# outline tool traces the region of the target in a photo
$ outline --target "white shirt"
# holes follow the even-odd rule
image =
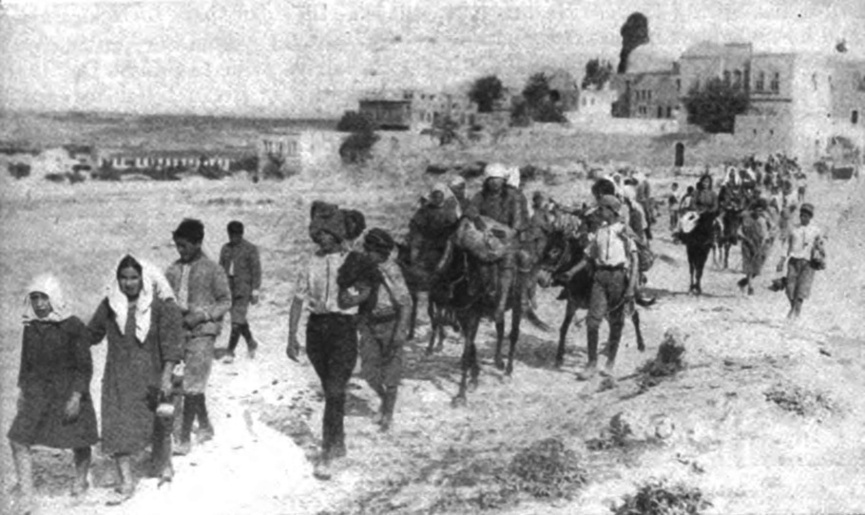
[[[594,234],[590,235],[589,251],[589,255],[597,265],[608,267],[626,266],[629,262],[628,250],[625,241],[625,227],[620,221],[610,225],[605,225],[599,228]]]
[[[821,229],[812,223],[806,226],[799,225],[795,227],[790,231],[788,239],[788,257],[794,258],[810,260],[813,248],[816,241],[821,238]]]
[[[347,255],[343,253],[334,253],[323,255],[315,254],[311,256],[306,266],[297,279],[294,297],[305,302],[307,311],[316,314],[325,314],[329,313],[348,314],[352,315],[357,313],[357,306],[342,310],[338,305],[338,299],[339,287],[337,283],[337,274]]]

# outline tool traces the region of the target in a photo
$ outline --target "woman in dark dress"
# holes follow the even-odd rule
[[[45,275],[37,278],[29,288],[25,303],[23,340],[18,384],[20,391],[17,414],[8,434],[18,477],[16,492],[22,513],[28,513],[33,507],[33,490],[31,446],[36,445],[74,450],[76,475],[72,489],[73,497],[82,494],[88,487],[87,476],[91,458],[91,446],[98,441],[96,418],[89,390],[92,373],[92,362],[85,327],[81,320],[69,313],[58,281],[53,276]]]
[[[156,406],[167,399],[171,392],[171,376],[174,365],[182,358],[182,330],[180,310],[173,301],[161,299],[155,291],[161,280],[153,275],[153,269],[128,255],[120,261],[116,271],[117,282],[110,287],[107,296],[99,305],[88,326],[93,345],[107,337],[108,349],[102,387],[102,451],[115,457],[120,478],[117,497],[110,500],[109,505],[122,503],[133,495],[135,486],[131,465],[131,456],[151,445],[153,472],[160,477],[160,484],[171,480],[173,473],[170,459],[172,422],[169,417],[156,417]]]

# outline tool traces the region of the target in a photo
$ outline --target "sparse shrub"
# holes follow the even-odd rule
[[[15,179],[19,179],[24,178],[29,176],[31,171],[31,166],[25,163],[9,163],[7,167],[9,172]]]
[[[358,164],[366,162],[371,156],[372,147],[379,138],[379,136],[373,132],[355,132],[348,136],[340,146],[339,151],[340,156],[343,162],[349,164]]]
[[[638,376],[637,383],[642,391],[657,385],[665,379],[674,376],[686,367],[682,357],[685,351],[683,341],[684,337],[674,330],[668,330],[665,334],[663,342],[659,347],[655,358],[646,362],[637,370]]]
[[[61,183],[67,181],[67,174],[63,173],[49,173],[44,176],[46,180],[57,183]]]
[[[625,495],[623,505],[611,509],[615,515],[697,515],[713,505],[704,499],[702,493],[699,489],[682,484],[668,485],[664,480],[650,480],[640,487],[636,495]]]
[[[626,447],[628,443],[628,439],[634,436],[633,430],[630,425],[624,418],[622,413],[618,413],[611,418],[608,427],[604,428],[602,435],[598,438],[591,439],[586,441],[587,448],[594,451],[606,450],[614,448],[622,448]]]
[[[512,103],[510,122],[510,126],[515,127],[525,127],[529,126],[531,122],[531,118],[528,104],[524,98],[515,97]]]
[[[774,403],[784,410],[802,416],[819,416],[824,413],[836,411],[838,408],[835,404],[825,393],[819,392],[813,392],[796,385],[779,383],[774,385],[763,394],[766,400]]]
[[[526,492],[535,497],[542,498],[570,498],[581,487],[587,483],[587,472],[580,464],[578,457],[572,450],[568,449],[560,439],[552,437],[537,442],[516,454],[508,467],[507,476],[504,480],[518,491]]]

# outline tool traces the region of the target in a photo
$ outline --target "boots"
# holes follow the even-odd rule
[[[151,444],[151,457],[150,461],[151,469],[151,476],[159,478],[159,486],[172,481],[173,477],[173,467],[171,461],[172,451],[170,429],[173,423],[173,418],[161,417],[155,421]]]
[[[621,338],[623,327],[619,326],[612,327],[611,325],[609,339],[607,347],[607,360],[603,374],[607,376],[611,376],[615,365],[615,362]]]
[[[16,491],[16,504],[18,508],[18,512],[26,514],[31,512],[35,507],[34,502],[34,494],[32,468],[32,456],[30,447],[16,442],[11,442],[12,453],[15,464],[18,480]]]
[[[183,396],[182,422],[180,432],[178,445],[174,448],[174,455],[185,455],[189,453],[191,449],[191,436],[192,428],[197,411],[197,395],[193,394],[187,394]]]
[[[591,379],[597,371],[598,348],[599,336],[599,328],[593,328],[589,327],[587,331],[587,339],[588,361],[584,370],[577,374],[577,379],[583,381]]]
[[[494,317],[496,322],[504,322],[504,314],[507,309],[507,303],[512,285],[515,277],[515,270],[512,268],[502,268],[499,279],[499,288],[497,291],[496,307]]]
[[[385,395],[383,399],[382,410],[382,417],[380,425],[382,432],[388,432],[391,426],[393,419],[393,414],[397,397],[398,390],[398,386],[389,386],[385,388]]]
[[[120,479],[120,483],[115,489],[116,495],[105,503],[110,506],[114,506],[122,504],[133,496],[135,489],[131,458],[128,454],[115,457],[118,475]]]
[[[226,354],[223,358],[223,363],[229,364],[233,362],[235,358],[235,351],[239,341],[241,335],[241,331],[240,326],[236,324],[232,324]]]
[[[198,399],[197,402],[197,413],[199,432],[199,436],[198,440],[200,444],[211,440],[214,436],[214,431],[207,412],[206,401],[205,394],[197,394]]]
[[[91,447],[74,448],[75,479],[72,487],[71,494],[74,498],[83,495],[89,487],[87,477],[91,462]]]

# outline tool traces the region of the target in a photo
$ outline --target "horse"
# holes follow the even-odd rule
[[[434,295],[438,304],[454,313],[462,334],[464,346],[461,361],[461,378],[458,392],[451,402],[455,406],[461,406],[466,404],[466,391],[476,389],[480,371],[475,340],[482,318],[494,318],[497,305],[497,290],[501,287],[497,263],[482,261],[469,252],[450,242],[440,265],[434,285]],[[504,370],[509,377],[512,373],[516,344],[519,338],[522,315],[522,290],[519,278],[516,274],[507,294],[506,311],[511,311],[511,326],[507,364],[502,357],[505,324],[503,320],[495,321],[497,338],[494,362],[497,369]]]
[[[701,281],[705,265],[714,242],[714,233],[713,229],[717,213],[713,211],[707,211],[699,214],[694,228],[689,232],[680,234],[679,238],[685,245],[689,266],[690,282],[689,293],[702,294]]]
[[[552,285],[564,287],[557,300],[566,300],[566,306],[565,317],[559,329],[559,340],[556,354],[555,365],[558,369],[563,365],[567,334],[578,309],[589,309],[589,303],[591,295],[593,271],[588,266],[578,271],[569,280],[563,279],[562,274],[576,265],[584,258],[588,232],[584,222],[577,237],[570,232],[558,228],[552,231],[541,257],[541,269],[553,279]],[[637,346],[640,353],[646,349],[641,330],[639,314],[635,306],[632,310],[631,320],[636,332]]]

